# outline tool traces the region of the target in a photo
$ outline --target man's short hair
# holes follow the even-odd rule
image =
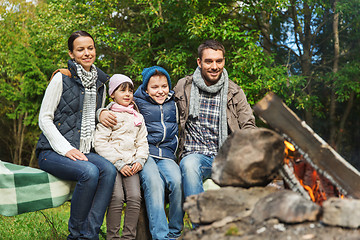
[[[201,60],[202,59],[203,51],[206,49],[220,50],[222,51],[224,56],[225,56],[225,49],[223,45],[219,42],[215,40],[207,40],[201,44],[198,48],[198,56]]]

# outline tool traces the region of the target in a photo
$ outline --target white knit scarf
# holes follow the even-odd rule
[[[193,75],[193,79],[192,84],[190,98],[190,104],[189,115],[194,118],[198,117],[199,113],[200,104],[199,99],[199,89],[206,92],[212,93],[216,93],[220,91],[220,98],[221,102],[220,105],[219,128],[219,149],[226,139],[228,135],[227,122],[226,111],[227,105],[228,81],[228,75],[226,69],[224,68],[220,78],[216,84],[209,86],[206,85],[203,78],[201,74],[201,70],[198,66]]]
[[[80,141],[80,145],[79,150],[85,154],[90,152],[94,135],[95,127],[95,122],[96,100],[96,81],[98,77],[97,72],[95,65],[91,65],[91,69],[88,73],[82,66],[74,61],[77,68],[77,74],[81,81],[85,89],[85,94],[83,104],[82,120],[81,125]]]

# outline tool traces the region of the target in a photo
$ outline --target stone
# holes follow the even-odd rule
[[[246,217],[250,215],[257,201],[267,195],[275,191],[279,191],[275,188],[271,187],[264,188],[256,187],[250,189],[230,187],[225,187],[215,190],[209,190],[200,194],[187,197],[184,205],[184,209],[188,214],[192,223],[201,224],[208,224],[222,219],[228,216]]]
[[[333,226],[337,226],[351,228],[356,228],[360,227],[360,200],[356,199],[329,198],[329,199],[323,202],[323,214],[321,219],[325,224]]]
[[[284,139],[278,134],[271,130],[263,128],[259,128],[255,129],[247,129],[235,132],[234,134],[230,135],[219,150],[218,154],[214,160],[212,170],[212,178],[217,185],[224,186],[237,186],[246,188],[256,186],[265,186],[271,182],[277,175],[279,169],[284,162],[284,148],[285,150]]]
[[[311,201],[304,198],[299,194],[289,190],[282,190],[270,194],[261,199],[257,202],[251,215],[255,222],[262,222],[272,218],[277,218],[280,222],[292,224],[293,223],[299,223],[309,221],[316,221],[319,217],[321,211],[321,207],[315,203]]]

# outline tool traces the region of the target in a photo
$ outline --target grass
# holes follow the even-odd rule
[[[61,206],[56,208],[52,208],[34,212],[26,213],[11,217],[8,217],[0,215],[0,240],[40,240],[61,240],[66,239],[68,232],[67,227],[70,214],[70,202],[67,202]],[[104,218],[104,222],[101,228],[100,240],[106,240],[106,218]],[[191,229],[191,223],[186,213],[184,219],[185,228]],[[120,231],[122,231],[121,227]]]
[[[70,204],[71,203],[67,202],[59,207],[34,212],[26,213],[11,217],[8,217],[0,215],[0,240],[35,240],[62,240],[67,238],[68,232],[67,227],[70,214]],[[104,234],[106,231],[106,224],[104,223],[101,228]],[[106,238],[104,236],[100,236],[101,240]]]

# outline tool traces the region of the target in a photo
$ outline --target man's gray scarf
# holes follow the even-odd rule
[[[228,75],[226,69],[224,68],[220,78],[216,84],[209,86],[206,85],[203,78],[201,74],[201,70],[198,66],[193,75],[193,79],[192,84],[190,98],[190,104],[189,115],[195,118],[199,116],[200,103],[199,96],[199,89],[206,92],[212,93],[216,93],[220,91],[220,105],[219,128],[219,149],[226,139],[228,135],[227,122],[226,112],[227,106],[228,81]]]
[[[80,145],[79,150],[84,153],[89,153],[91,148],[94,135],[95,127],[95,121],[96,99],[96,81],[98,77],[97,72],[95,65],[91,65],[91,69],[88,73],[82,66],[74,61],[77,68],[77,74],[81,81],[85,89],[85,94],[83,104],[82,120],[81,124]]]

